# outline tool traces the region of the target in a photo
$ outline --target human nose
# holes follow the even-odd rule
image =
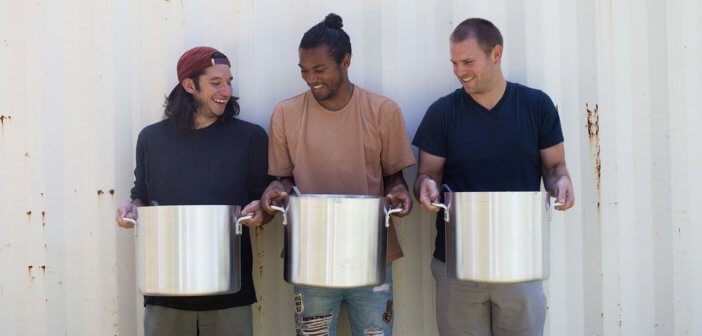
[[[226,84],[228,85],[224,85],[224,86],[220,92],[225,95],[227,96],[231,96],[233,93],[233,88],[231,84]]]

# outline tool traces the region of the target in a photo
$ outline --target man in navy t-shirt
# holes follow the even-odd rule
[[[454,72],[463,87],[438,100],[430,106],[418,129],[412,143],[419,148],[418,176],[414,188],[415,195],[425,210],[436,212],[440,209],[432,204],[439,201],[439,184],[447,184],[455,191],[540,191],[542,176],[545,189],[557,197],[557,210],[566,210],[574,205],[574,197],[572,184],[566,168],[562,131],[558,114],[554,104],[544,92],[504,80],[500,67],[503,48],[502,34],[490,21],[474,18],[463,21],[453,32],[450,39],[450,54]],[[437,285],[437,321],[441,335],[542,335],[546,311],[546,301],[541,281],[509,284],[476,283],[449,279],[446,274],[444,225],[443,216],[437,217],[437,235],[432,269]]]

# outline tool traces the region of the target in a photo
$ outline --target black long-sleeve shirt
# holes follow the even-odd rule
[[[223,123],[218,121],[205,128],[184,132],[177,130],[168,119],[143,128],[139,135],[136,150],[135,182],[131,194],[131,199],[140,199],[146,204],[154,200],[160,205],[238,205],[243,206],[260,197],[270,181],[267,171],[267,135],[260,126],[236,119]],[[165,297],[145,296],[143,303],[187,310],[207,310],[222,309],[251,304],[257,301],[252,278],[252,255],[248,228],[244,227],[241,247],[241,290],[234,294],[210,296],[178,297]]]

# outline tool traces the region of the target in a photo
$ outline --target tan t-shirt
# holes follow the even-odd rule
[[[330,111],[320,105],[309,90],[304,93],[286,100],[277,105],[271,118],[269,134],[269,176],[293,176],[302,193],[319,194],[346,194],[384,196],[383,176],[389,176],[416,163],[410,145],[401,111],[398,105],[390,99],[364,89],[356,85],[349,103],[339,111]],[[388,263],[403,256],[392,224],[388,233]]]

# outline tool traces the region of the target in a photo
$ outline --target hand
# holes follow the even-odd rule
[[[260,201],[260,205],[266,213],[270,215],[275,215],[276,210],[270,207],[272,206],[270,205],[283,206],[282,201],[283,197],[288,196],[282,183],[278,181],[273,181],[266,189],[263,194]]]
[[[137,221],[138,215],[137,210],[137,206],[130,202],[126,202],[121,206],[117,210],[116,219],[117,223],[120,227],[127,228],[133,228],[134,224],[130,222],[122,219],[125,218],[130,218]]]
[[[248,216],[253,216],[253,218],[246,220],[242,221],[242,225],[243,224],[251,228],[261,226],[263,223],[263,212],[260,206],[260,201],[256,200],[248,204],[244,208],[241,212],[241,217]]]
[[[397,184],[394,188],[390,190],[386,196],[389,202],[391,208],[401,208],[404,210],[392,214],[398,217],[403,217],[407,215],[411,212],[413,201],[411,196],[407,188],[404,184]]]
[[[439,202],[439,190],[436,181],[428,177],[426,177],[421,183],[419,192],[420,196],[419,199],[421,205],[423,209],[433,212],[437,212],[441,209],[438,207],[431,204]]]
[[[558,180],[556,184],[557,194],[556,198],[557,198],[556,202],[563,204],[553,207],[557,210],[563,211],[569,209],[574,205],[574,195],[573,190],[572,183],[569,176],[563,174]]]

